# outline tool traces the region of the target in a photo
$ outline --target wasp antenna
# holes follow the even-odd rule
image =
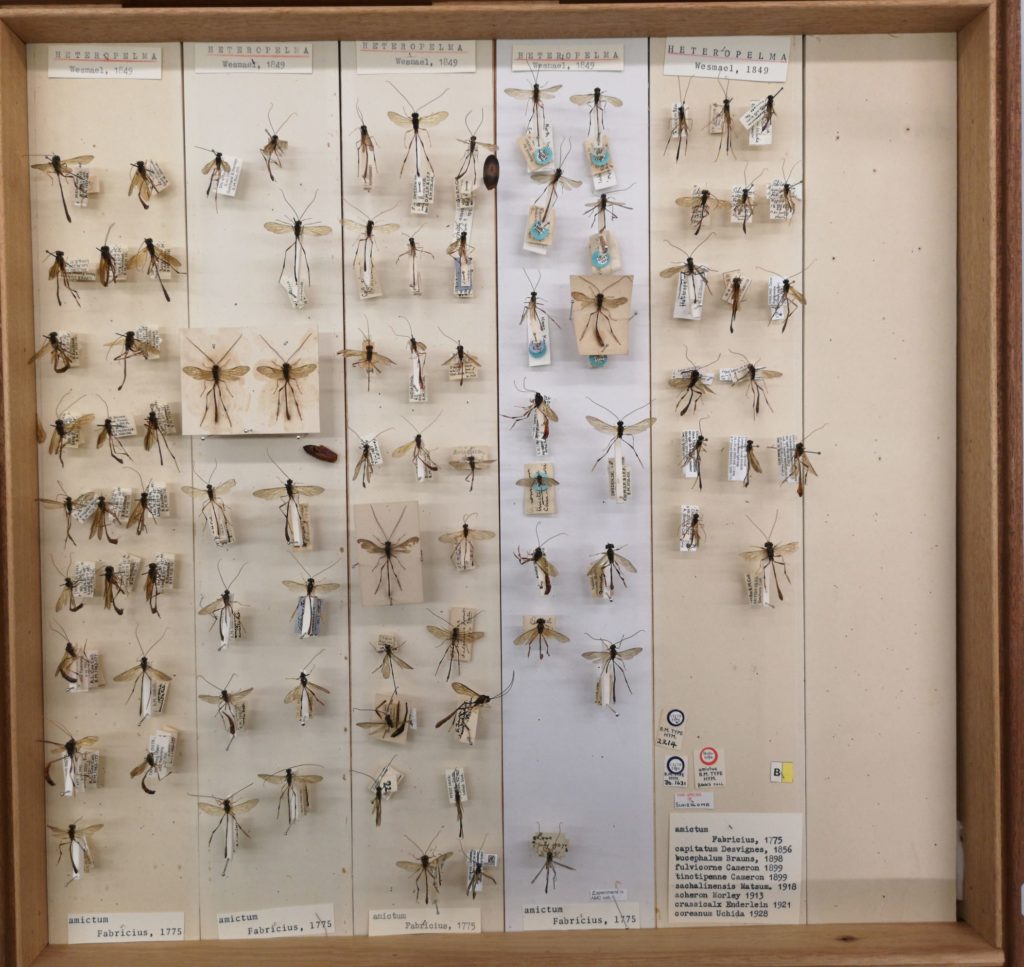
[[[313,670],[309,668],[321,654],[323,654],[326,649],[323,648],[313,656],[305,665],[302,670],[305,671],[308,669]]]
[[[292,552],[291,555],[296,564],[299,566],[308,577],[313,577],[310,573],[302,563],[298,559]]]
[[[303,211],[299,218],[300,221],[305,218],[305,215],[315,202],[318,194],[318,189],[315,189],[313,196],[311,200]]]
[[[227,587],[229,590],[244,570],[248,563],[247,561],[242,563],[237,572],[235,576]]]

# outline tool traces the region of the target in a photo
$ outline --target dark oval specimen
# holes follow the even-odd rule
[[[338,461],[338,455],[331,449],[323,445],[313,444],[304,445],[303,450],[312,457],[325,462],[334,463]]]
[[[488,190],[492,190],[497,186],[500,173],[500,166],[496,155],[492,154],[485,159],[483,167],[483,181],[485,186]]]

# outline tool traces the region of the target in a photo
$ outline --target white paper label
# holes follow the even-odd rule
[[[624,68],[624,45],[620,43],[607,43],[599,41],[592,41],[585,44],[530,42],[512,44],[511,71],[518,72],[545,71],[622,72]]]
[[[696,784],[699,789],[725,786],[725,768],[724,751],[719,747],[708,745],[694,752]]]
[[[313,47],[311,42],[277,43],[236,43],[221,42],[217,43],[199,43],[194,45],[195,73],[256,73],[311,74],[313,70]]]
[[[670,815],[669,916],[675,922],[688,921],[702,924],[777,923],[799,923],[801,914],[801,861],[803,815],[798,813],[713,813],[699,819],[687,813]]]
[[[67,914],[67,944],[123,943],[184,940],[184,912],[119,912],[96,914]]]
[[[664,72],[665,76],[697,76],[768,82],[782,82],[786,80],[791,43],[791,36],[750,36],[728,37],[666,37]]]
[[[687,756],[674,754],[666,757],[664,762],[663,781],[664,786],[685,788],[689,786],[689,764]]]
[[[660,709],[655,741],[655,745],[659,748],[677,750],[682,749],[682,739],[684,731],[686,716],[682,708],[678,706],[671,706]]]
[[[622,902],[627,900],[627,891],[622,888],[618,887],[607,889],[591,889],[590,894],[590,900],[596,902],[600,901],[609,902]]]
[[[780,484],[786,482],[790,477],[792,473],[796,442],[796,436],[792,434],[777,437],[776,444]]]
[[[714,809],[714,792],[676,792],[674,795],[674,808],[679,809]]]
[[[357,74],[411,73],[416,74],[453,73],[472,73],[476,71],[476,42],[471,40],[382,40],[376,41],[365,40],[356,42]]]
[[[747,437],[743,435],[731,435],[729,439],[728,462],[728,482],[745,482],[748,470],[748,457],[746,447]]]
[[[431,906],[422,906],[412,909],[369,910],[368,919],[368,933],[369,937],[424,933],[437,934],[481,934],[481,916],[479,908],[472,907],[438,910]]]
[[[285,907],[217,914],[218,938],[222,940],[236,939],[279,938],[285,936],[312,935],[327,936],[335,934],[334,903],[325,904]]]
[[[640,927],[640,903],[573,903],[563,904],[546,902],[542,904],[524,906],[522,929],[527,930],[571,930],[626,929]]]
[[[160,80],[162,48],[157,46],[86,44],[50,45],[48,49],[48,78],[152,80]]]

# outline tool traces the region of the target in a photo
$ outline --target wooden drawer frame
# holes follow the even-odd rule
[[[0,587],[0,725],[8,754],[0,756],[0,961],[14,967],[72,965],[195,965],[450,964],[461,960],[496,965],[524,963],[726,965],[1024,965],[1020,883],[1024,882],[1024,767],[1016,744],[1024,731],[1024,704],[1016,690],[1024,670],[1024,571],[1022,567],[1021,384],[1020,8],[1016,0],[738,0],[734,2],[565,2],[525,0],[285,7],[256,5],[216,7],[184,0],[175,6],[35,4],[0,6],[0,483]],[[42,758],[42,649],[37,517],[25,511],[37,494],[36,460],[17,459],[35,451],[35,370],[23,363],[34,349],[27,143],[26,42],[357,39],[427,36],[456,38],[662,36],[680,33],[683,13],[688,34],[840,34],[956,31],[958,35],[958,381],[958,812],[964,828],[964,880],[959,922],[639,930],[609,933],[507,933],[471,937],[348,938],[159,944],[73,947],[48,945]]]

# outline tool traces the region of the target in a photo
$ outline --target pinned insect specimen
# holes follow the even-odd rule
[[[306,580],[302,582],[283,580],[282,584],[290,590],[299,592],[301,596],[292,614],[293,629],[303,638],[319,635],[322,609],[322,600],[319,595],[333,592],[339,590],[341,585],[336,583],[316,581],[319,576],[336,565],[336,561],[312,575],[296,557],[296,562],[306,575]]]
[[[303,451],[314,458],[323,462],[330,463],[336,463],[338,460],[338,454],[330,448],[321,444],[307,444],[303,446]]]
[[[280,500],[279,510],[285,521],[284,539],[287,545],[295,547],[303,547],[308,545],[305,532],[302,509],[299,498],[303,496],[308,497],[318,496],[324,492],[324,488],[316,485],[296,484],[268,454],[268,459],[277,469],[284,479],[283,486],[263,488],[254,492],[255,497],[267,500]]]
[[[496,535],[493,531],[469,527],[468,520],[476,514],[469,514],[464,517],[460,530],[454,532],[442,534],[437,538],[440,542],[453,545],[450,557],[451,562],[457,571],[465,571],[474,569],[476,565],[475,552],[475,541],[495,539]]]
[[[695,225],[694,236],[698,235],[703,225],[704,220],[710,217],[714,210],[726,203],[712,194],[709,189],[695,187],[690,195],[681,196],[675,200],[676,205],[690,210],[690,224]]]
[[[367,392],[370,388],[370,381],[373,374],[381,375],[383,366],[396,365],[393,360],[377,352],[368,329],[365,333],[361,349],[342,349],[338,354],[344,357],[353,359],[352,366],[361,370],[365,373],[367,381]]]
[[[416,861],[398,860],[395,865],[404,871],[414,874],[415,895],[418,901],[420,893],[422,879],[425,896],[425,903],[429,905],[431,887],[434,887],[436,903],[437,894],[442,884],[442,873],[444,864],[454,854],[450,852],[438,853],[431,853],[431,848],[440,832],[429,842],[424,851],[412,840],[407,837],[419,854]]]
[[[468,112],[464,121],[469,137],[465,139],[459,139],[459,143],[466,145],[466,149],[460,162],[459,168],[455,176],[456,194],[462,197],[471,197],[477,188],[477,157],[480,149],[486,150],[490,156],[497,152],[497,145],[479,140],[476,135],[484,121],[484,112],[481,108],[480,119],[475,128],[469,129],[469,117],[472,112]]]
[[[119,352],[114,358],[114,362],[123,362],[123,378],[117,389],[121,390],[127,381],[127,364],[129,359],[136,358],[148,359],[158,357],[160,353],[159,334],[153,329],[140,327],[140,330],[129,330],[123,333],[115,333],[118,338],[106,344],[108,348],[107,356],[109,360],[111,350],[118,348]]]
[[[780,468],[785,474],[782,480],[782,485],[794,479],[798,497],[803,497],[809,475],[817,476],[817,472],[809,459],[809,455],[820,455],[820,451],[811,451],[806,448],[805,441],[814,433],[823,428],[824,424],[809,433],[802,439],[793,443],[791,455],[786,453],[782,446],[779,447]],[[789,456],[787,467],[786,456]],[[783,443],[783,437],[778,442]]]
[[[505,94],[516,99],[529,102],[527,122],[523,148],[533,168],[545,167],[553,162],[554,158],[543,101],[552,99],[561,88],[562,84],[541,86],[539,70],[531,69],[534,82],[530,89],[505,88]]]
[[[690,366],[686,369],[674,370],[668,382],[671,387],[678,390],[681,394],[675,405],[680,415],[686,415],[691,408],[696,412],[705,395],[709,394],[714,395],[714,391],[711,387],[712,374],[704,371],[717,362],[720,356],[708,363],[699,366],[693,362],[688,355],[687,347],[683,346]]]
[[[147,517],[156,523],[163,510],[162,501],[166,492],[154,487],[152,480],[148,485],[144,484],[142,476],[135,470],[140,482],[140,490],[132,505],[126,525],[130,529],[134,526],[137,537],[148,530]]]
[[[154,682],[169,683],[172,677],[150,664],[149,654],[160,642],[166,634],[166,630],[148,649],[143,649],[136,627],[136,639],[141,656],[135,665],[114,677],[116,683],[132,681],[132,688],[127,700],[130,701],[138,687],[139,693],[139,726],[155,712],[155,691],[158,687]]]
[[[128,192],[129,197],[137,191],[139,201],[144,210],[148,210],[152,195],[159,190],[154,179],[155,171],[148,167],[145,160],[137,160],[130,165],[131,175]]]
[[[64,490],[62,482],[58,481],[59,493],[56,499],[42,498],[36,498],[36,502],[40,504],[44,509],[59,509],[65,512],[65,537],[64,541],[65,547],[69,541],[74,545],[78,546],[71,533],[71,527],[75,512],[86,506],[94,498],[95,493],[91,491],[81,494],[77,498],[73,498]]]
[[[270,180],[276,181],[272,169],[272,165],[282,168],[283,159],[288,147],[288,141],[280,138],[280,132],[290,119],[295,115],[293,111],[276,128],[270,118],[273,107],[271,103],[267,116],[268,128],[264,129],[268,140],[260,150],[260,154],[264,159]]]
[[[118,616],[124,615],[124,609],[117,605],[117,599],[125,594],[126,590],[121,582],[121,578],[115,566],[107,564],[102,569],[103,595],[103,606],[105,610],[114,610]]]
[[[236,482],[233,478],[216,485],[211,482],[217,468],[216,462],[209,478],[203,478],[196,470],[196,475],[205,486],[200,488],[184,485],[181,490],[190,497],[204,499],[200,512],[205,520],[215,544],[219,546],[225,546],[234,542],[234,532],[228,509],[224,502],[224,497],[235,487]]]
[[[389,605],[394,604],[394,591],[402,591],[402,586],[399,571],[406,569],[399,556],[410,552],[419,542],[419,536],[394,539],[399,529],[407,508],[404,506],[389,534],[385,532],[374,509],[371,505],[371,512],[378,529],[382,544],[365,538],[357,538],[357,542],[362,549],[372,555],[378,555],[380,559],[373,569],[374,573],[379,573],[374,595],[379,594],[383,586]]]
[[[771,529],[767,536],[750,517],[747,518],[765,539],[761,547],[741,553],[743,558],[757,564],[760,568],[761,584],[767,601],[768,581],[768,569],[771,569],[776,592],[781,602],[784,598],[778,578],[778,569],[781,567],[785,579],[791,584],[786,565],[785,556],[796,552],[799,545],[797,541],[779,545],[771,541],[778,518],[777,511]]]
[[[585,205],[585,212],[590,216],[592,226],[596,228],[596,234],[590,238],[589,243],[591,267],[593,271],[600,272],[617,269],[621,265],[617,247],[607,227],[607,219],[609,214],[613,220],[619,218],[616,209],[632,210],[632,206],[611,197],[617,192],[629,190],[631,185],[625,188],[609,189],[601,193],[596,200]]]
[[[682,460],[681,464],[684,477],[695,478],[695,484],[702,491],[702,460],[707,450],[708,438],[704,436],[702,429],[703,418],[699,421],[697,430],[686,430],[682,432],[681,439]]]
[[[710,292],[711,288],[708,273],[714,270],[707,265],[696,261],[694,256],[698,249],[716,233],[711,233],[690,252],[666,240],[666,244],[685,255],[684,260],[673,264],[660,271],[660,278],[678,277],[679,288],[673,317],[696,320],[701,318],[705,291]]]
[[[747,225],[753,219],[755,200],[755,185],[757,181],[765,172],[763,171],[751,181],[747,182],[745,165],[744,172],[744,183],[733,187],[731,195],[731,222],[742,224],[743,233],[747,234]]]
[[[77,686],[88,673],[82,669],[83,663],[97,656],[88,654],[87,644],[80,649],[73,643],[65,630],[58,623],[54,622],[49,626],[53,632],[60,635],[64,640],[64,650],[53,677],[60,677],[72,686]]]
[[[791,220],[796,210],[796,204],[801,198],[802,179],[798,181],[793,181],[793,176],[800,163],[799,159],[787,173],[783,162],[782,178],[773,180],[770,184],[768,190],[770,205],[770,218],[776,220]]]
[[[293,240],[284,252],[278,280],[284,280],[289,253],[292,254],[293,263],[291,276],[293,283],[297,286],[311,283],[311,276],[307,254],[304,246],[304,238],[308,236],[321,237],[328,235],[332,232],[331,226],[305,220],[305,216],[315,202],[317,195],[315,190],[313,198],[300,215],[282,192],[282,196],[292,215],[291,220],[282,217],[264,223],[264,229],[275,234],[292,234]]]
[[[587,575],[593,597],[606,599],[611,602],[614,598],[616,577],[623,587],[628,586],[623,572],[636,573],[636,567],[629,560],[618,552],[622,549],[608,542],[602,551],[588,568]]]
[[[233,639],[240,639],[244,632],[238,605],[230,590],[248,563],[242,563],[231,582],[225,582],[218,560],[217,569],[223,589],[210,603],[200,608],[197,614],[212,616],[211,630],[216,625],[220,643],[217,650],[222,650]]]
[[[285,768],[269,774],[258,774],[259,778],[265,782],[281,786],[277,808],[277,816],[279,820],[282,804],[286,804],[286,815],[287,823],[285,836],[300,818],[308,813],[310,807],[309,786],[323,782],[323,775],[300,773],[296,770],[306,767],[305,764]]]
[[[476,725],[480,710],[488,707],[493,702],[499,700],[507,694],[514,684],[514,671],[508,686],[494,696],[477,692],[461,682],[452,683],[452,690],[465,698],[453,711],[436,723],[435,728],[439,728],[449,722],[449,730],[454,731],[460,740],[472,746],[476,729]]]
[[[412,451],[412,463],[417,481],[422,481],[427,479],[440,468],[432,459],[430,452],[426,447],[423,438],[425,434],[440,417],[443,413],[439,412],[421,431],[410,420],[406,420],[415,432],[413,439],[395,449],[392,453],[393,458],[399,458]]]
[[[536,583],[538,588],[545,596],[550,594],[552,587],[552,578],[559,576],[557,568],[548,560],[545,549],[545,544],[565,534],[561,533],[553,535],[542,542],[539,537],[539,523],[536,528],[537,544],[532,551],[524,553],[517,547],[514,555],[519,564],[524,565],[529,564],[533,566]]]
[[[49,351],[51,364],[55,373],[60,374],[65,373],[78,358],[78,351],[77,338],[66,332],[52,331],[43,335],[43,340],[39,350],[27,361],[31,365]]]
[[[186,337],[186,341],[204,357],[209,365],[205,368],[191,365],[182,367],[183,372],[195,380],[210,384],[202,392],[204,408],[200,426],[204,424],[212,401],[213,407],[213,421],[215,425],[220,421],[221,410],[229,425],[233,425],[224,395],[232,396],[229,383],[239,380],[251,370],[249,366],[224,367],[223,363],[230,355],[242,337],[240,334],[218,359],[214,360],[209,354],[194,343],[190,338]]]
[[[275,395],[276,401],[275,421],[279,419],[283,405],[286,423],[292,419],[292,406],[299,420],[303,419],[299,397],[301,393],[301,381],[317,370],[317,362],[297,363],[293,361],[313,333],[309,332],[286,359],[261,333],[261,339],[278,358],[278,364],[256,366],[256,371],[261,375],[274,380],[278,384]]]
[[[730,333],[734,332],[735,320],[745,300],[750,281],[748,278],[743,277],[739,270],[731,270],[723,273],[724,290],[722,300],[730,306]]]
[[[703,522],[703,516],[698,508],[693,505],[682,505],[681,510],[680,533],[679,540],[680,544],[679,549],[683,552],[696,552],[706,539],[706,533]]]
[[[371,437],[363,438],[354,430],[349,428],[351,433],[359,440],[359,456],[351,479],[355,481],[360,476],[363,489],[372,481],[374,468],[383,462],[383,455],[378,440],[379,436],[390,431],[391,427],[381,431]]]
[[[465,473],[464,480],[469,483],[469,492],[473,491],[477,471],[485,468],[496,462],[493,458],[485,457],[486,451],[476,447],[463,447],[455,449],[449,463],[452,468]]]
[[[746,469],[744,477],[744,487],[749,486],[751,469],[757,473],[761,473],[762,469],[759,461],[756,455],[753,451],[757,446],[752,439],[747,439],[744,445],[744,449],[746,460]]]
[[[568,177],[564,172],[564,166],[571,151],[571,143],[567,151],[562,152],[557,166],[550,172],[534,172],[531,176],[532,180],[545,186],[532,204],[530,209],[527,233],[529,243],[537,245],[550,245],[554,227],[552,214],[553,208],[562,190],[579,188],[583,182]]]
[[[70,576],[71,563],[70,558],[64,570],[58,567],[52,555],[50,559],[54,567],[63,579],[60,592],[56,601],[54,610],[58,612],[67,607],[69,611],[73,613],[82,609],[84,602],[77,601],[76,596],[78,589],[78,582]]]
[[[460,767],[445,770],[446,785],[450,804],[455,807],[459,830],[458,835],[460,843],[464,836],[464,803],[468,798],[465,774],[465,770]]]
[[[152,776],[161,781],[169,772],[159,763],[155,754],[147,750],[144,759],[130,771],[130,776],[133,780],[142,774],[141,787],[147,795],[155,795],[157,790],[148,786],[147,781]]]
[[[483,847],[486,841],[486,835],[478,849],[471,849],[468,855],[463,848],[467,861],[467,882],[466,895],[474,899],[483,886],[483,879],[489,880],[496,886],[498,881],[483,868],[487,866],[497,865],[497,856],[493,854],[483,854]]]
[[[719,79],[718,84],[722,89],[723,94],[720,104],[714,105],[718,109],[714,113],[712,120],[711,127],[719,129],[720,137],[715,161],[719,160],[724,145],[726,156],[731,155],[736,158],[732,142],[733,133],[732,99],[728,95],[729,81],[723,86]]]
[[[767,369],[752,362],[740,353],[733,351],[733,354],[744,360],[744,365],[733,371],[733,386],[746,386],[752,398],[752,408],[755,419],[759,413],[762,400],[769,410],[773,409],[767,396],[765,379],[782,377],[782,372]]]
[[[173,586],[173,558],[160,554],[155,560],[148,563],[146,567],[146,577],[144,587],[145,599],[150,608],[152,614],[159,616],[158,604],[160,595],[166,589]]]
[[[549,401],[544,395],[537,391],[529,391],[524,381],[522,388],[516,385],[517,392],[532,393],[531,399],[522,408],[521,413],[513,415],[502,414],[503,418],[511,420],[510,429],[515,427],[521,421],[532,418],[533,423],[534,439],[538,441],[548,441],[550,433],[550,424],[558,421],[558,416],[551,406]],[[547,452],[546,445],[543,452]]]
[[[616,421],[614,425],[592,416],[586,416],[587,422],[595,429],[602,433],[611,434],[613,438],[592,466],[593,471],[614,446],[615,452],[612,458],[617,462],[621,462],[623,458],[621,450],[623,443],[631,449],[643,467],[643,462],[635,446],[634,439],[635,435],[649,430],[656,423],[657,418],[649,417],[632,424],[627,424],[624,420],[650,404],[643,404],[625,414],[624,418],[618,418],[614,412],[587,396],[589,401],[611,415]]]
[[[52,431],[48,447],[48,454],[58,456],[61,466],[64,467],[63,453],[66,446],[77,446],[85,425],[94,419],[94,415],[90,413],[80,416],[72,416],[68,411],[85,397],[81,396],[72,402],[66,410],[63,404],[70,392],[70,390],[60,398],[55,409],[55,419],[51,425]]]
[[[51,723],[67,735],[67,739],[60,741],[42,739],[43,744],[59,751],[54,758],[44,762],[44,777],[47,784],[53,787],[57,784],[51,776],[51,770],[54,765],[61,763],[63,775],[63,789],[62,796],[73,796],[79,793],[87,782],[87,778],[83,771],[86,767],[86,755],[91,761],[95,756],[85,751],[93,748],[101,740],[96,736],[86,736],[79,739],[74,737],[68,729],[58,723]],[[90,781],[95,784],[94,777]]]
[[[639,631],[614,641],[590,635],[586,636],[598,642],[604,647],[600,650],[582,652],[582,657],[597,664],[599,668],[599,676],[595,691],[595,704],[611,707],[616,703],[616,693],[617,679],[620,673],[628,690],[631,694],[625,663],[643,652],[643,647],[622,648],[623,643],[643,632]]]
[[[376,235],[389,234],[398,230],[400,226],[396,223],[379,224],[380,217],[394,209],[394,205],[372,216],[368,215],[349,201],[349,205],[365,219],[363,224],[343,217],[342,222],[344,227],[359,234],[353,260],[353,267],[359,269],[360,298],[372,298],[382,294],[375,270]]]
[[[106,540],[111,544],[117,544],[120,539],[111,536],[109,529],[111,524],[119,525],[121,521],[115,509],[111,508],[103,494],[99,494],[95,496],[89,516],[90,527],[89,532],[89,539]]]
[[[528,628],[514,639],[514,645],[527,645],[527,655],[529,659],[534,644],[536,643],[538,648],[538,656],[542,660],[546,653],[550,657],[550,650],[549,643],[552,639],[559,642],[569,642],[569,637],[554,627],[553,619],[541,616],[533,618]]]
[[[127,417],[111,417],[106,402],[101,398],[107,414],[102,423],[95,425],[99,431],[96,442],[96,449],[101,448],[106,442],[111,457],[118,463],[123,465],[125,459],[132,461],[131,457],[121,440],[121,436],[134,435],[135,430],[134,425]]]
[[[56,176],[65,215],[68,223],[72,222],[63,189],[65,180],[74,187],[75,173],[71,170],[71,166],[84,166],[93,161],[94,155],[82,155],[69,158],[63,158],[55,153],[50,155],[42,155],[46,158],[46,162],[31,164],[31,168],[45,173],[51,177]]]
[[[559,482],[545,469],[537,469],[527,476],[516,481],[517,486],[528,488],[530,501],[535,501],[539,498],[546,498],[552,495],[551,488],[558,486]]]
[[[456,239],[446,248],[446,254],[452,257],[455,264],[454,295],[461,297],[472,295],[473,254],[476,249],[468,243],[468,235],[467,231],[460,231]]]
[[[412,104],[393,83],[388,82],[410,108],[410,115],[405,115],[392,111],[388,111],[388,117],[394,124],[406,129],[403,135],[406,151],[400,170],[401,178],[411,151],[413,155],[414,177],[419,178],[426,174],[433,174],[433,169],[423,139],[425,134],[429,143],[429,135],[423,129],[434,127],[448,118],[448,111],[438,111],[425,116],[420,112],[447,93],[446,89],[417,108],[413,108]]]
[[[285,704],[295,703],[297,715],[300,726],[305,726],[314,715],[316,705],[326,705],[320,694],[330,694],[330,690],[312,681],[310,676],[315,669],[313,663],[318,656],[323,653],[323,648],[300,670],[297,680],[298,684],[287,693],[284,699]]]
[[[682,90],[681,79],[677,77],[678,99],[672,106],[670,132],[663,152],[663,156],[666,152],[674,139],[676,143],[675,161],[679,162],[680,154],[688,152],[688,148],[690,129],[690,117],[687,112],[686,98],[692,78],[688,81],[686,90]]]
[[[173,432],[173,425],[170,421],[169,408],[166,404],[155,403],[150,405],[145,421],[144,449],[147,453],[156,445],[161,466],[163,465],[163,449],[166,448],[168,453],[175,465],[178,469],[176,458],[167,441],[167,432]]]
[[[409,334],[405,341],[411,364],[411,371],[409,387],[409,402],[418,402],[426,400],[426,374],[425,370],[427,347],[425,343],[419,341],[413,332],[411,323],[407,317],[400,316],[407,324]]]
[[[376,142],[370,134],[363,115],[357,103],[356,111],[360,121],[359,129],[359,136],[355,144],[357,156],[357,166],[361,186],[368,192],[372,190],[374,177],[378,171],[375,151],[376,147]]]
[[[137,252],[126,261],[126,269],[131,270],[144,267],[145,274],[155,278],[160,286],[166,301],[171,301],[161,274],[161,269],[178,274],[182,273],[180,260],[170,254],[169,250],[155,244],[152,238],[145,238],[142,245]]]
[[[379,701],[372,710],[375,716],[372,720],[356,723],[357,727],[364,729],[373,737],[388,740],[402,738],[410,724],[410,709],[408,704],[395,693]]]
[[[374,674],[379,671],[384,679],[392,682],[395,694],[398,692],[396,668],[402,668],[408,670],[414,670],[412,666],[400,657],[397,653],[404,643],[399,641],[394,635],[378,635],[377,645],[372,645],[381,656],[381,662],[370,674]]]
[[[456,343],[456,351],[444,361],[443,365],[448,371],[450,379],[457,378],[461,388],[467,378],[476,378],[481,368],[481,363],[476,357],[466,351],[461,341],[448,336],[442,330],[442,335]]]
[[[549,338],[552,324],[558,325],[556,321],[545,309],[543,301],[539,299],[538,292],[541,276],[538,272],[536,283],[532,281],[528,272],[524,269],[524,273],[531,290],[524,304],[519,324],[527,323],[528,342],[527,346],[530,363],[535,366],[550,363],[549,348]]]
[[[211,845],[214,837],[223,824],[225,829],[223,855],[225,861],[221,876],[226,876],[228,868],[239,843],[239,833],[243,834],[247,839],[252,838],[239,822],[237,816],[251,811],[258,803],[259,799],[251,799],[237,803],[236,798],[246,789],[250,787],[251,783],[225,798],[208,795],[203,795],[197,798],[212,800],[212,802],[201,801],[197,804],[200,810],[206,814],[220,817],[209,838],[207,846]]]
[[[591,93],[570,95],[570,101],[574,104],[582,106],[588,106],[588,131],[599,138],[604,132],[604,114],[606,106],[623,107],[623,101],[619,98],[611,95],[596,86]]]
[[[785,276],[766,269],[760,269],[769,273],[768,293],[770,314],[769,323],[781,321],[783,334],[787,328],[789,320],[802,306],[806,305],[806,299],[802,293],[794,284],[794,280],[803,274],[806,268],[790,276]]]
[[[98,281],[105,287],[112,283],[116,283],[119,273],[113,251],[109,243],[110,230],[114,227],[112,223],[108,228],[103,244],[97,249],[99,256],[96,273]]]
[[[431,253],[418,244],[415,237],[420,229],[407,237],[407,247],[395,260],[396,264],[404,257],[410,257],[411,276],[409,286],[413,295],[421,295],[421,276],[420,257],[424,255],[435,257]]]
[[[780,88],[773,94],[767,95],[763,100],[763,107],[761,112],[760,125],[760,130],[762,133],[769,132],[772,128],[777,111],[775,107],[775,99],[783,92],[784,88]]]
[[[62,859],[64,847],[68,849],[69,861],[71,868],[71,876],[65,885],[80,879],[83,873],[89,872],[93,864],[91,851],[86,837],[94,834],[103,828],[104,823],[83,826],[79,823],[71,823],[66,827],[46,826],[58,839],[58,865]]]
[[[46,250],[46,255],[54,260],[48,271],[48,280],[55,280],[55,289],[58,306],[64,305],[61,299],[61,286],[72,296],[76,304],[80,306],[80,298],[77,290],[72,286],[70,272],[64,252],[59,249],[54,251]]]
[[[622,343],[615,331],[615,323],[611,310],[628,305],[630,300],[628,295],[609,295],[620,283],[631,282],[632,276],[621,276],[603,277],[614,279],[601,287],[596,281],[584,276],[574,277],[583,284],[589,287],[589,291],[575,290],[571,292],[574,308],[579,305],[581,314],[586,314],[586,323],[577,333],[577,343],[583,344],[593,325],[593,336],[600,351],[604,351],[610,346],[609,338],[621,347]]]
[[[384,767],[374,776],[353,769],[349,771],[370,779],[373,796],[370,802],[375,821],[375,826],[380,827],[382,823],[382,803],[387,799],[397,790],[402,774],[392,768],[393,756]]]
[[[544,858],[544,863],[530,883],[535,883],[542,873],[546,874],[544,892],[549,893],[549,888],[555,888],[557,881],[557,868],[567,869],[571,871],[575,869],[561,862],[559,858],[564,856],[568,852],[569,844],[560,827],[558,834],[539,832],[532,837],[531,846],[536,854]]]
[[[453,668],[461,674],[462,660],[468,660],[472,652],[473,644],[484,637],[484,632],[474,630],[472,624],[480,612],[469,609],[462,609],[462,617],[454,623],[433,611],[429,612],[446,627],[427,625],[427,631],[434,637],[444,642],[444,649],[435,671],[436,676],[447,660],[447,668],[446,681],[450,681]]]
[[[215,689],[216,694],[199,694],[198,698],[202,701],[217,706],[216,714],[224,728],[230,736],[226,750],[230,748],[238,732],[242,730],[244,726],[246,713],[245,699],[254,689],[249,688],[234,692],[229,691],[231,682],[235,676],[233,674],[222,689],[200,675],[201,680]]]
[[[210,148],[199,148],[199,150],[208,151],[213,154],[213,158],[202,167],[201,171],[202,175],[210,175],[205,195],[209,197],[212,190],[215,202],[215,209],[219,211],[218,202],[221,179],[231,171],[231,165],[223,156],[221,151]]]

